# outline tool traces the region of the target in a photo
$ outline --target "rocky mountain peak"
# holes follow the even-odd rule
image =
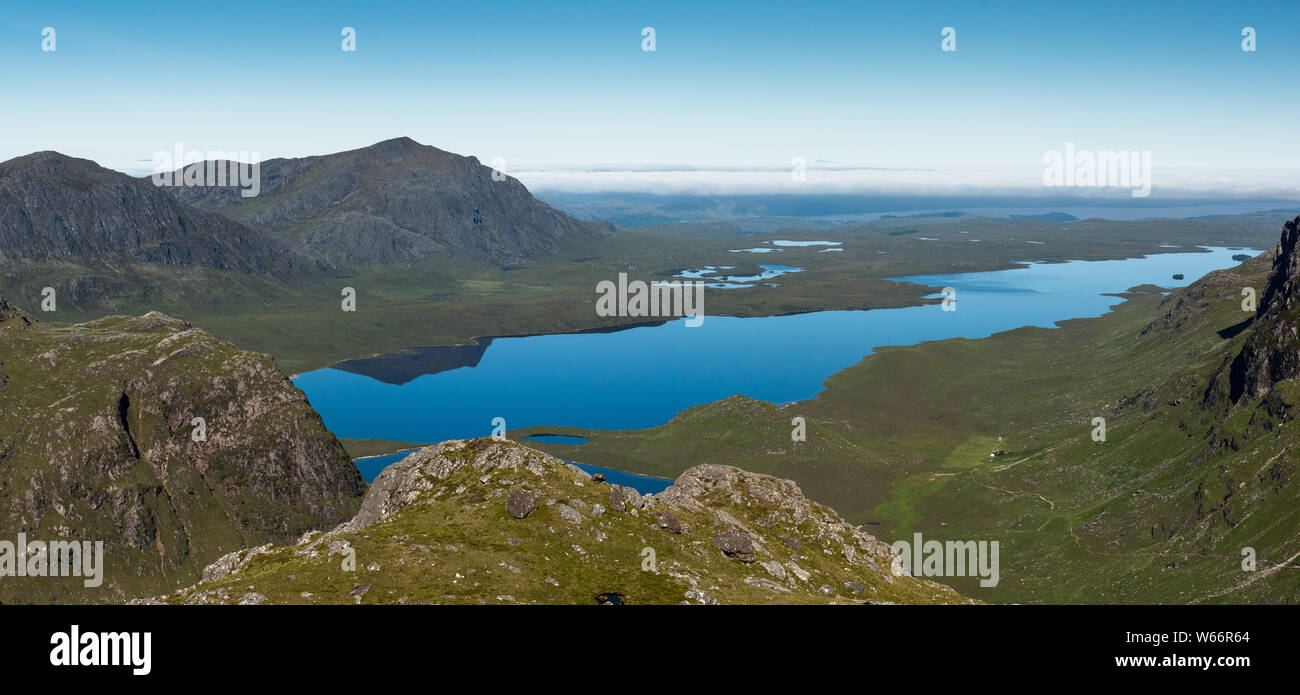
[[[1300,260],[1300,216],[1286,223],[1276,250],[1272,268],[1264,289],[1245,345],[1233,361],[1230,374],[1231,398],[1235,402],[1244,397],[1254,399],[1268,394],[1277,382],[1300,377]]]
[[[1276,249],[1272,270],[1258,306],[1257,315],[1275,314],[1289,311],[1300,299],[1300,251],[1297,247],[1300,243],[1300,216],[1286,223]]]
[[[375,151],[392,152],[398,152],[425,149],[436,149],[424,145],[407,136],[403,136],[381,141],[371,146]]]
[[[572,243],[592,240],[612,231],[610,224],[577,220],[535,199],[518,179],[498,174],[474,157],[462,156],[400,136],[359,149],[298,159],[272,159],[260,163],[262,190],[257,198],[242,198],[235,186],[175,188],[168,191],[189,205],[221,214],[282,239],[304,255],[338,266],[382,264],[404,266],[432,257],[451,257],[505,264],[522,263]]]

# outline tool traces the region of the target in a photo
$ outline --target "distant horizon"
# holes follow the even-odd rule
[[[1175,13],[1109,0],[1068,8],[1021,0],[993,6],[940,0],[921,7],[849,5],[814,0],[795,6],[761,1],[703,6],[679,0],[611,6],[560,0],[542,7],[512,0],[461,7],[402,2],[366,7],[328,0],[319,3],[109,6],[79,0],[49,7],[10,8],[0,34],[6,128],[0,134],[0,160],[50,148],[135,175],[152,153],[181,143],[199,150],[257,151],[265,158],[310,156],[354,149],[400,135],[489,163],[497,160],[533,190],[771,193],[783,190],[900,193],[1043,192],[1045,158],[1063,149],[1150,154],[1152,196],[1300,197],[1300,143],[1292,134],[1300,103],[1289,39],[1300,25],[1300,5],[1261,0],[1180,2]],[[794,161],[805,163],[806,180],[791,180]],[[1072,192],[1087,198],[1102,188]]]
[[[1157,187],[1149,197],[1133,198],[1124,189],[1016,186],[973,182],[980,172],[971,168],[961,171],[916,168],[900,169],[819,162],[806,167],[807,178],[799,183],[790,182],[790,170],[777,167],[753,168],[720,166],[658,165],[537,166],[507,171],[537,196],[653,196],[727,198],[869,199],[878,201],[854,213],[826,211],[817,216],[876,213],[957,211],[963,208],[1120,208],[1129,209],[1252,204],[1248,211],[1262,212],[1300,207],[1300,189],[1231,190],[1190,187]],[[113,167],[82,154],[46,147],[4,158],[1,162],[47,150],[94,162],[101,166],[139,179],[155,173],[150,160],[140,160],[127,167]],[[929,175],[931,181],[881,182],[874,179],[897,173]],[[395,136],[358,148],[304,155],[320,156],[360,149],[406,136]],[[955,183],[950,177],[958,173],[966,183]],[[1023,177],[1040,173],[1022,170],[1015,172]],[[258,156],[256,162],[286,158]],[[422,145],[446,149],[410,138]],[[492,164],[476,157],[485,167]],[[867,180],[851,178],[866,174]],[[476,155],[452,152],[469,158]]]

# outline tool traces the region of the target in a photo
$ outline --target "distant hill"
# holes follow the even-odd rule
[[[38,307],[45,287],[54,288],[58,320],[77,320],[117,313],[140,313],[152,309],[185,307],[187,315],[195,307],[218,311],[223,307],[257,305],[284,295],[286,286],[323,273],[320,264],[297,255],[286,245],[227,217],[190,207],[147,179],[139,179],[102,167],[91,161],[48,151],[33,153],[0,164],[0,292],[32,308]]]
[[[1060,212],[1050,212],[1041,214],[1027,215],[1011,215],[1011,219],[1026,219],[1045,222],[1076,222],[1080,219],[1068,213]]]
[[[92,161],[44,151],[0,163],[0,264],[52,260],[67,263],[113,264],[128,261],[183,267],[201,266],[215,269],[265,273],[286,272],[302,262],[281,244],[256,231],[224,217],[183,204],[147,179],[138,179],[102,167]]]
[[[179,187],[167,189],[183,202],[230,217],[284,240],[302,254],[340,265],[407,265],[432,255],[508,264],[520,263],[560,248],[567,241],[590,240],[613,230],[607,223],[576,220],[536,200],[518,180],[508,176],[494,181],[493,170],[472,157],[463,157],[401,137],[352,151],[294,159],[273,159],[261,163],[262,188],[258,197],[241,197],[238,187]]]

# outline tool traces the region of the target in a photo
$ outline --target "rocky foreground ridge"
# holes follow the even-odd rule
[[[805,497],[793,482],[721,465],[700,465],[685,471],[672,486],[657,495],[642,495],[628,487],[612,485],[554,457],[512,442],[479,439],[448,441],[425,448],[385,470],[373,483],[357,516],[326,533],[308,533],[291,546],[264,545],[228,554],[205,569],[201,584],[141,603],[465,603],[498,604],[561,603],[693,604],[738,603],[971,603],[946,586],[890,572],[895,553],[884,543],[841,519],[834,511]]]
[[[290,542],[309,529],[329,528],[354,515],[366,488],[350,458],[301,393],[266,355],[242,351],[184,322],[153,311],[141,317],[111,317],[72,326],[45,325],[0,297],[0,539],[16,544],[19,533],[31,540],[104,541],[103,585],[88,589],[80,577],[0,577],[0,603],[111,602],[194,583],[204,566],[233,549],[268,542]]]

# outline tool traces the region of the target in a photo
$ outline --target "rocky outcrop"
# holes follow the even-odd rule
[[[334,264],[405,264],[436,255],[515,264],[554,250],[567,242],[593,239],[612,230],[609,224],[576,220],[536,200],[516,178],[498,175],[473,157],[463,157],[401,137],[353,151],[296,159],[274,159],[261,163],[262,189],[257,198],[243,198],[236,187],[169,188],[181,201],[218,213],[289,240],[301,253]]]
[[[272,542],[290,542],[309,529],[330,528],[355,515],[366,487],[345,451],[297,389],[266,355],[244,352],[184,322],[155,312],[139,317],[112,317],[72,326],[30,324],[22,331],[10,329],[26,315],[0,300],[0,380],[0,526],[10,542],[18,532],[39,540],[104,541],[106,568],[102,587],[89,589],[76,582],[0,580],[0,601],[112,601],[147,590],[172,588],[198,580],[203,567],[231,550]]]
[[[0,295],[0,330],[8,329],[12,328],[17,329],[25,328],[31,326],[35,321],[29,314],[10,303],[6,298]]]
[[[1271,272],[1260,298],[1255,317],[1246,343],[1230,365],[1230,397],[1235,403],[1243,398],[1256,399],[1267,395],[1278,381],[1300,378],[1300,248],[1300,216],[1286,223],[1276,250]]]
[[[372,483],[356,516],[335,530],[333,534],[363,529],[390,519],[404,507],[438,486],[438,482],[465,468],[479,471],[528,469],[538,475],[545,469],[534,451],[519,447],[501,449],[485,445],[485,440],[453,440],[426,447],[413,453],[400,462],[385,468]]]
[[[172,603],[234,603],[254,590],[269,603],[611,603],[686,603],[969,602],[945,586],[892,573],[893,549],[806,497],[793,482],[717,464],[688,469],[673,485],[657,495],[642,495],[629,488],[602,484],[576,466],[512,442],[478,439],[449,441],[430,446],[389,467],[376,480],[356,517],[327,533],[303,538],[295,545],[226,556],[204,574],[215,578],[162,599]],[[252,574],[239,570],[255,554],[258,565]],[[355,568],[350,570],[342,559],[355,555]]]
[[[531,493],[525,490],[514,490],[509,495],[507,501],[507,509],[511,516],[518,519],[524,518],[536,510],[537,506],[535,496]]]

